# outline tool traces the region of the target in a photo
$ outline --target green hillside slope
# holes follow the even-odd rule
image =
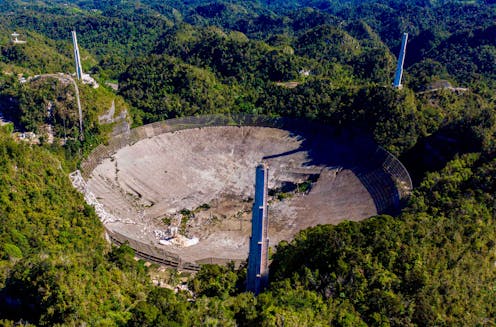
[[[41,1],[0,1],[0,113],[21,132],[32,131],[41,136],[38,143],[17,141],[10,124],[0,130],[0,326],[27,322],[36,325],[149,326],[492,326],[496,320],[494,229],[496,177],[496,41],[495,37],[496,4],[492,1],[278,1],[130,1],[45,0]],[[237,112],[312,119],[344,130],[370,134],[377,143],[399,156],[411,173],[416,189],[398,217],[378,216],[359,222],[345,222],[335,226],[318,226],[300,232],[294,240],[280,243],[272,254],[270,287],[257,297],[243,291],[247,269],[206,265],[193,277],[136,262],[131,247],[112,248],[104,238],[104,229],[93,210],[71,186],[68,175],[95,146],[108,140],[115,126],[125,130],[127,122],[139,125],[177,116]],[[74,72],[70,33],[77,30],[84,68],[102,85],[97,89],[78,82],[83,110],[83,131],[81,135],[74,87],[69,79],[38,75]],[[391,87],[402,32],[410,32],[402,90]],[[150,285],[150,274],[167,274],[171,287],[185,282],[189,290],[175,291]],[[16,30],[27,43],[13,45],[8,38]],[[47,130],[55,137],[50,143]]]

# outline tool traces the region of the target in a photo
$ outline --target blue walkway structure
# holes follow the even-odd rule
[[[401,88],[402,86],[401,82],[403,73],[403,69],[404,61],[406,53],[406,48],[408,37],[408,33],[404,33],[402,38],[402,42],[400,51],[398,59],[397,67],[395,77],[393,84],[394,88]]]
[[[74,31],[72,31],[72,36],[74,51],[75,60],[76,70],[76,75],[78,80],[81,80],[83,73],[80,59],[80,55],[78,46],[76,32]]]
[[[250,238],[250,242],[247,277],[247,291],[251,292],[257,295],[268,285],[268,247],[269,246],[268,231],[267,197],[268,197],[268,175],[269,169],[265,164],[261,164],[256,169],[255,199],[252,214],[252,234]]]

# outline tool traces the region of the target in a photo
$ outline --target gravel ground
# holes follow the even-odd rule
[[[105,225],[108,229],[117,231],[132,239],[164,248],[168,251],[179,254],[184,260],[195,261],[210,257],[240,259],[247,258],[250,230],[251,208],[254,191],[255,167],[263,160],[268,163],[270,170],[269,188],[274,195],[270,198],[269,215],[269,233],[272,247],[282,240],[290,240],[299,230],[319,224],[335,224],[345,219],[357,221],[378,214],[372,197],[356,175],[357,167],[361,170],[367,170],[367,161],[346,140],[296,135],[286,130],[263,127],[234,127],[226,126],[189,129],[148,138],[123,148],[95,168],[87,182],[89,188],[106,210],[122,220]],[[181,216],[178,212],[184,209],[195,211],[185,225],[185,234],[189,237],[198,237],[200,241],[196,246],[185,247],[159,245],[155,230],[167,230],[168,226],[163,222],[163,218],[180,227]],[[303,192],[291,192],[294,186],[306,182],[312,184]]]

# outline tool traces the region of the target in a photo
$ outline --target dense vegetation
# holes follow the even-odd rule
[[[492,325],[496,319],[495,280],[496,148],[496,9],[494,1],[303,0],[299,1],[175,1],[151,0],[131,1],[48,0],[32,2],[0,1],[0,114],[14,123],[0,129],[0,324],[11,325],[22,320],[36,325],[233,326]],[[187,282],[189,290],[176,292],[151,285],[149,275],[154,270],[135,260],[131,247],[111,248],[103,238],[103,227],[93,211],[70,185],[67,175],[94,146],[105,141],[116,125],[100,119],[114,103],[117,115],[126,110],[135,125],[186,115],[236,112],[310,118],[339,128],[366,131],[381,145],[399,156],[411,171],[417,188],[398,217],[379,216],[357,223],[347,221],[336,226],[318,226],[300,232],[294,240],[278,244],[272,258],[270,287],[257,297],[243,292],[246,269],[208,265]],[[70,30],[77,29],[84,69],[102,84],[98,90],[79,83],[84,113],[84,135],[80,133],[73,85],[58,78],[31,78],[37,75],[73,72]],[[391,88],[401,33],[410,32],[405,68],[404,87],[400,90]],[[41,136],[38,145],[14,141],[12,131],[32,131]],[[15,29],[27,43],[13,45],[8,38]],[[120,84],[117,92],[106,86],[107,82]],[[48,130],[55,140],[49,143]]]
[[[85,204],[81,196],[72,187],[58,158],[43,148],[15,142],[5,130],[0,132],[1,183],[0,208],[1,227],[0,232],[0,276],[1,281],[0,312],[2,318],[22,319],[42,325],[83,321],[93,324],[126,322],[130,315],[125,311],[137,301],[144,298],[147,285],[146,276],[137,269],[127,272],[121,261],[134,268],[136,264],[132,257],[118,254],[112,256],[103,237],[103,228],[92,208]]]

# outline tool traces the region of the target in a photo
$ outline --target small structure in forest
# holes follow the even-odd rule
[[[24,44],[28,41],[23,40],[19,40],[19,38],[20,34],[16,32],[15,32],[11,34],[11,42],[14,44]]]

